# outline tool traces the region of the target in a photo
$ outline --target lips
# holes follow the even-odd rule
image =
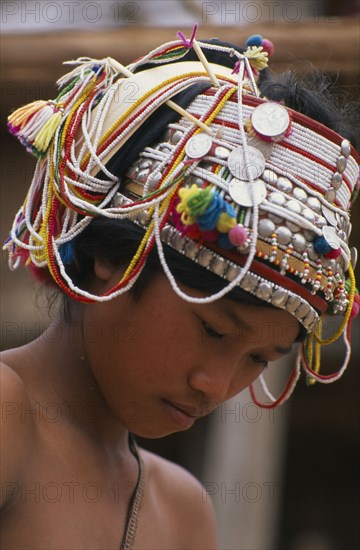
[[[196,419],[204,415],[203,411],[202,411],[198,408],[191,406],[185,405],[175,402],[171,401],[167,401],[168,403],[188,416],[192,418]]]
[[[163,410],[166,414],[179,428],[184,430],[189,428],[195,423],[196,419],[203,415],[199,414],[199,409],[167,400],[163,398],[162,402],[162,406]]]

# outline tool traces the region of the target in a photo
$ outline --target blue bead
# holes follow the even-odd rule
[[[255,46],[259,47],[261,46],[263,41],[263,37],[262,36],[258,34],[253,34],[255,35],[252,35],[246,40],[245,45],[247,47],[251,46]]]
[[[59,251],[60,256],[64,265],[68,265],[71,264],[74,258],[74,250],[73,243],[71,242],[67,242],[60,246]]]
[[[323,236],[320,236],[316,237],[313,243],[314,249],[318,254],[326,254],[332,250],[332,247],[331,247]]]

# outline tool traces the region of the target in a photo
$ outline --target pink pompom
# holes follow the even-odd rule
[[[337,248],[339,249],[333,249],[327,253],[325,255],[326,258],[330,259],[334,259],[338,258],[341,254],[341,248]]]
[[[355,318],[359,313],[360,307],[358,303],[354,301],[352,308],[352,310],[350,316],[351,319]]]
[[[263,39],[262,44],[263,50],[267,52],[268,53],[268,57],[270,57],[272,56],[274,51],[274,47],[273,43],[269,40],[267,39]]]
[[[244,227],[241,225],[236,225],[229,230],[228,236],[230,243],[234,245],[235,246],[241,246],[245,244],[247,240],[248,236],[248,234]]]

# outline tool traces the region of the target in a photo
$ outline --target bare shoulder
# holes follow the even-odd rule
[[[0,441],[0,461],[2,486],[7,486],[10,490],[1,495],[1,500],[0,505],[3,506],[11,495],[10,488],[19,478],[29,447],[31,444],[34,428],[34,422],[31,415],[28,415],[24,418],[23,410],[30,405],[25,385],[19,375],[8,365],[0,360],[0,388],[1,410]]]
[[[216,523],[214,510],[209,495],[199,481],[182,467],[146,451],[142,450],[142,455],[150,484],[156,495],[160,505],[171,511],[169,521],[174,533],[178,533],[182,540],[179,547],[195,550],[199,549],[215,550],[217,546],[216,537]]]

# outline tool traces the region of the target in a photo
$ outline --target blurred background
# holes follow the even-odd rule
[[[156,441],[141,441],[142,445],[186,467],[203,482],[215,505],[220,530],[220,549],[227,550],[353,550],[359,548],[359,466],[358,440],[359,436],[359,319],[353,325],[353,357],[348,372],[334,385],[315,385],[308,388],[302,379],[288,405],[271,412],[262,410],[253,405],[247,390],[189,431]],[[353,99],[359,100],[359,3],[355,1],[242,1],[202,2],[194,0],[96,1],[1,1],[1,74],[1,240],[5,240],[15,212],[23,201],[35,162],[6,131],[6,117],[12,109],[36,99],[55,98],[55,80],[65,73],[62,61],[83,56],[98,58],[111,56],[126,64],[164,42],[175,39],[177,29],[189,36],[195,22],[199,22],[198,38],[216,37],[242,45],[250,34],[259,33],[273,41],[276,51],[271,60],[271,68],[277,73],[290,66],[304,77],[314,66],[336,81],[343,98],[345,93]],[[48,322],[46,296],[22,269],[11,274],[7,268],[7,259],[1,252],[1,349],[17,346],[39,335]],[[292,366],[288,362],[271,367],[271,389],[279,392],[286,371]],[[324,362],[329,370],[335,371],[342,362],[343,350],[341,345],[334,345],[325,356]],[[359,209],[354,205],[352,244],[359,246]]]

